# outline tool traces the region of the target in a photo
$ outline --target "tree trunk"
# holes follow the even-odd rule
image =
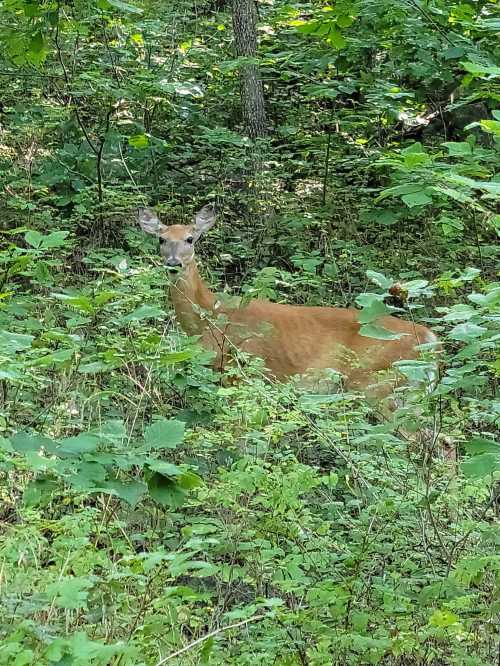
[[[240,90],[242,114],[246,129],[250,138],[263,137],[267,131],[263,89],[257,65],[248,63],[241,66],[240,71]],[[236,53],[238,57],[256,58],[257,50],[257,14],[254,0],[233,0],[233,25]]]

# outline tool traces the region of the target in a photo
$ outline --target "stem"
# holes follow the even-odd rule
[[[262,614],[253,617],[215,630],[201,637],[179,650],[169,655],[157,662],[156,666],[160,666],[200,644],[212,637],[226,631],[244,626],[250,623],[259,621],[265,618],[267,616]]]
[[[329,163],[331,143],[331,129],[329,129],[328,134],[327,146],[326,151],[325,162],[323,183],[322,198],[322,205],[326,205],[327,183],[329,172]]]

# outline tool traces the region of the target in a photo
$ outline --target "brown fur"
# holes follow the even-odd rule
[[[380,319],[378,323],[392,332],[405,334],[400,339],[387,341],[361,336],[357,310],[352,308],[314,307],[285,305],[257,299],[239,307],[218,304],[216,297],[200,278],[197,267],[194,260],[171,286],[170,292],[177,316],[183,330],[190,335],[201,335],[202,346],[216,353],[214,364],[222,370],[235,353],[235,348],[262,358],[269,375],[281,381],[295,375],[306,375],[311,372],[332,369],[342,374],[347,388],[362,389],[373,387],[371,392],[386,395],[391,391],[383,389],[379,374],[389,370],[394,362],[405,359],[415,359],[419,357],[418,345],[436,340],[434,335],[425,327],[389,316]],[[192,304],[208,312],[208,318],[200,315]],[[390,390],[395,386],[392,380]]]

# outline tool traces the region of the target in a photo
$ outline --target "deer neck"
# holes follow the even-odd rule
[[[200,316],[198,309],[212,311],[215,303],[215,296],[206,285],[200,276],[195,262],[192,262],[188,267],[182,276],[170,285],[170,294],[175,310],[177,318],[184,332],[189,335],[201,335],[204,331],[207,325],[205,320]]]

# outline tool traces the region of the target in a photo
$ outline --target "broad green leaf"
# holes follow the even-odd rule
[[[0,330],[0,353],[7,355],[28,349],[32,346],[34,336],[16,333],[5,330]]]
[[[76,350],[70,349],[63,349],[56,352],[50,353],[36,359],[33,363],[34,366],[38,366],[47,367],[53,365],[58,365],[66,362],[73,358]]]
[[[182,473],[176,480],[178,484],[182,489],[187,491],[199,487],[203,485],[203,481],[200,476],[193,472],[188,470]]]
[[[95,312],[95,306],[90,298],[82,294],[78,295],[74,295],[58,293],[54,293],[51,295],[55,298],[64,302],[72,307],[85,313],[91,313]]]
[[[460,619],[457,615],[447,610],[436,610],[430,618],[428,623],[432,626],[443,628],[451,626],[458,623]]]
[[[387,316],[391,311],[387,305],[383,302],[382,297],[374,294],[369,294],[372,298],[368,300],[362,299],[363,294],[357,299],[357,303],[362,305],[362,309],[358,314],[358,321],[362,324],[367,324],[372,322],[383,316]]]
[[[419,383],[429,383],[437,379],[437,367],[435,363],[421,360],[405,360],[394,363],[394,366],[406,377],[412,382]]]
[[[24,505],[28,507],[41,506],[45,506],[52,500],[55,491],[62,485],[54,479],[46,478],[40,478],[29,482],[24,490],[23,497]]]
[[[400,334],[394,333],[380,326],[373,324],[365,324],[360,327],[359,334],[363,336],[377,339],[382,340],[391,340],[400,339],[404,334]]]
[[[123,420],[115,419],[104,422],[96,432],[99,438],[110,442],[114,444],[120,444],[127,435],[127,432]]]
[[[59,448],[62,453],[78,456],[84,453],[91,453],[96,451],[99,439],[94,433],[80,433],[79,435],[61,440]]]
[[[394,281],[390,278],[388,278],[384,275],[380,273],[371,270],[367,270],[366,273],[367,277],[378,286],[383,289],[386,290],[392,285]]]
[[[133,147],[138,149],[142,149],[146,148],[149,144],[149,138],[144,134],[138,134],[132,136],[128,138],[128,144]]]
[[[46,593],[49,597],[53,597],[55,605],[60,608],[77,610],[78,609],[85,609],[87,605],[88,590],[95,584],[88,578],[84,577],[72,577],[66,576],[55,582],[47,584]]]
[[[169,420],[162,418],[146,428],[144,435],[145,443],[148,449],[160,450],[163,449],[175,449],[183,440],[185,424],[183,422],[175,420]]]
[[[465,447],[467,452],[474,455],[477,454],[489,453],[500,457],[500,443],[497,442],[491,439],[487,439],[482,437],[475,437],[465,443]]]
[[[487,330],[486,327],[480,326],[476,324],[470,322],[466,322],[461,324],[456,325],[448,334],[451,339],[461,341],[467,341],[478,338]]]
[[[143,9],[129,3],[123,2],[123,0],[99,0],[100,4],[104,5],[108,5],[120,10],[126,13],[137,14],[143,14]]]
[[[100,360],[92,362],[80,364],[78,367],[78,372],[82,374],[94,374],[106,371],[115,366],[111,364],[106,363]]]
[[[182,351],[166,352],[160,354],[159,361],[159,365],[172,365],[183,361],[188,360],[194,357],[195,353],[192,349],[187,349]]]
[[[476,455],[461,464],[461,468],[464,475],[469,478],[481,478],[489,476],[495,472],[500,471],[500,455],[493,453],[481,453],[483,454]]]
[[[43,239],[43,234],[35,230],[31,230],[25,233],[25,241],[30,245],[35,248],[39,248],[41,246]]]
[[[148,483],[149,492],[152,498],[164,507],[168,507],[174,509],[180,508],[184,503],[186,495],[176,482],[171,479],[166,477],[159,473],[154,473],[149,480]]]
[[[432,203],[432,198],[423,190],[403,195],[401,197],[404,203],[410,208],[417,206],[422,206],[427,204]]]
[[[165,315],[165,311],[159,307],[155,305],[149,305],[145,304],[137,308],[132,312],[122,318],[122,321],[127,322],[135,322],[153,318],[156,319]]]
[[[461,63],[461,64],[465,70],[474,75],[483,76],[481,75],[489,74],[495,76],[500,76],[500,67],[493,65],[488,65],[480,63],[467,61]]]
[[[446,147],[450,156],[455,156],[459,157],[468,156],[472,155],[472,147],[470,143],[466,142],[446,142],[441,145]]]
[[[149,460],[147,463],[148,468],[165,476],[170,477],[176,477],[180,476],[183,472],[182,468],[177,465],[168,462],[163,460]]]
[[[18,453],[25,453],[33,451],[39,451],[43,448],[49,447],[52,451],[53,445],[53,441],[41,435],[24,432],[19,432],[10,438],[11,447]]]
[[[130,506],[135,507],[147,491],[148,489],[144,483],[132,480],[133,481],[123,482],[117,479],[111,479],[100,485],[99,490],[103,490],[117,496],[129,504]]]

